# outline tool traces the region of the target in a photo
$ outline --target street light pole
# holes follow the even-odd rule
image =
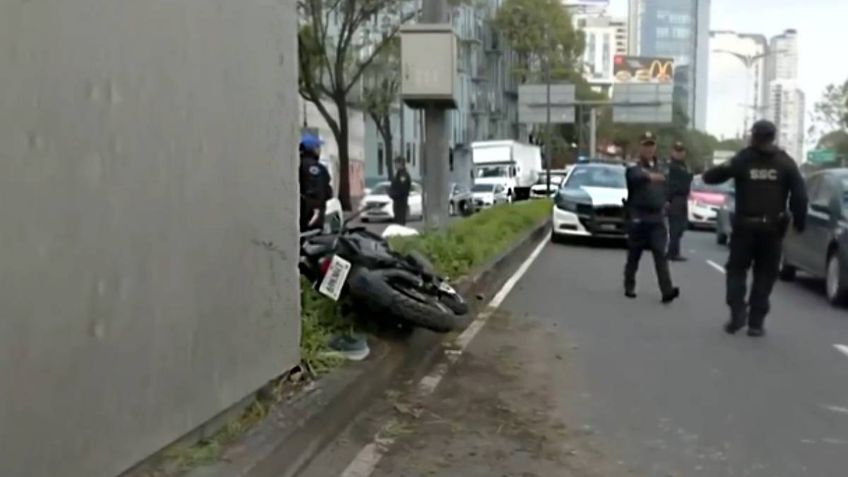
[[[449,149],[447,128],[448,124],[447,110],[435,105],[428,105],[425,110],[424,156],[422,162],[423,207],[425,226],[429,228],[437,228],[446,224],[448,215],[449,177],[449,169],[447,157]],[[447,22],[447,0],[429,0],[423,3],[420,23],[437,24]]]
[[[551,184],[551,167],[552,157],[551,153],[552,147],[551,120],[551,75],[550,58],[548,55],[546,63],[546,70],[545,74],[546,78],[546,135],[545,143],[546,165],[546,191],[550,194]]]

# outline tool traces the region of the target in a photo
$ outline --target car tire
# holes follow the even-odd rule
[[[834,249],[828,255],[826,273],[826,292],[828,300],[833,306],[845,306],[848,302],[848,284],[844,283],[842,277],[843,273],[842,269],[843,265],[841,262],[838,251]]]
[[[797,273],[797,268],[790,264],[785,261],[785,256],[782,256],[781,259],[779,271],[779,277],[781,281],[788,282],[795,280]]]

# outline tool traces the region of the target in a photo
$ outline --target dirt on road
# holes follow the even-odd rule
[[[383,432],[396,441],[375,469],[374,477],[462,476],[467,477],[544,477],[597,476],[610,477],[630,475],[622,464],[609,460],[593,440],[593,430],[568,421],[562,396],[569,396],[568,350],[556,336],[561,331],[527,317],[511,317],[501,313],[493,316],[459,361],[448,373],[434,394],[418,402],[397,392],[390,393],[383,417],[389,424]]]

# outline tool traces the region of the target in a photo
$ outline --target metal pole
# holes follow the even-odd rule
[[[447,223],[448,214],[449,176],[448,153],[448,124],[447,111],[441,107],[429,106],[425,110],[425,144],[421,167],[423,191],[423,206],[425,226],[429,228],[437,228]],[[447,14],[448,10],[446,0],[428,0],[423,2],[420,23],[425,24],[439,24],[448,22]]]
[[[546,191],[550,194],[551,184],[551,167],[552,159],[551,148],[553,140],[552,141],[551,124],[551,77],[550,58],[548,57],[546,64],[546,70],[545,74],[546,78],[546,132],[545,147],[546,163]]]
[[[597,111],[595,107],[590,107],[590,150],[589,157],[590,159],[596,157],[597,151]]]

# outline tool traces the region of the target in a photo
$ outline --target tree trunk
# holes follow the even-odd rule
[[[339,113],[338,118],[339,133],[335,139],[338,147],[339,161],[339,200],[344,211],[352,211],[350,183],[349,133],[349,125],[348,110],[346,102],[343,98],[341,101],[336,100],[335,102]]]
[[[390,181],[394,174],[394,163],[395,159],[393,147],[393,136],[391,126],[391,118],[389,112],[383,119],[383,125],[381,129],[384,146],[385,156],[384,154],[387,176]]]

